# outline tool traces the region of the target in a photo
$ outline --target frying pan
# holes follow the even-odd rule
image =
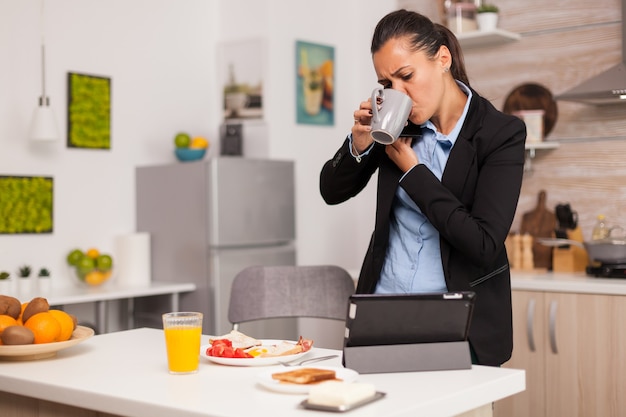
[[[557,247],[567,245],[572,245],[582,247],[586,250],[591,261],[595,261],[605,264],[615,264],[626,263],[626,238],[609,238],[597,240],[589,242],[581,242],[569,239],[551,238],[538,238],[537,241],[542,244],[548,246],[553,246]]]

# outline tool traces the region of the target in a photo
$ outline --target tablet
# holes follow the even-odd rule
[[[463,341],[467,340],[476,293],[468,291],[430,294],[394,295],[356,294],[351,296],[348,309],[344,342],[344,347],[406,344]]]

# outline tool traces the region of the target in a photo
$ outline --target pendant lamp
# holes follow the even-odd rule
[[[58,127],[54,113],[51,107],[49,98],[46,94],[45,71],[45,45],[43,32],[44,4],[43,0],[41,2],[41,58],[42,94],[39,98],[39,105],[35,108],[31,125],[30,134],[31,140],[38,141],[55,141],[59,139],[59,134]]]

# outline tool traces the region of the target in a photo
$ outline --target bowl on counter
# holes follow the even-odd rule
[[[186,162],[199,160],[205,157],[206,152],[206,148],[175,148],[175,154],[178,160],[182,162]]]
[[[81,286],[92,287],[100,286],[112,280],[114,273],[114,268],[109,269],[105,270],[99,269],[95,267],[89,270],[82,269],[75,267],[70,267],[70,271],[71,275],[75,278],[74,281],[77,285]]]

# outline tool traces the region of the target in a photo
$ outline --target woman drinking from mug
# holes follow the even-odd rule
[[[369,99],[362,102],[354,113],[354,126],[338,152],[323,167],[320,177],[320,192],[327,204],[339,204],[358,194],[378,169],[377,209],[374,230],[360,273],[356,293],[399,294],[456,291],[473,291],[477,294],[469,338],[473,362],[486,365],[500,365],[509,359],[512,351],[512,328],[510,272],[504,243],[514,217],[522,181],[524,160],[525,126],[520,119],[500,112],[470,87],[458,41],[448,29],[415,12],[400,10],[386,15],[376,26],[371,45],[374,66],[380,85],[408,94],[412,101],[409,124],[420,132],[415,138],[402,137],[388,146],[374,142],[371,136],[372,103]]]

